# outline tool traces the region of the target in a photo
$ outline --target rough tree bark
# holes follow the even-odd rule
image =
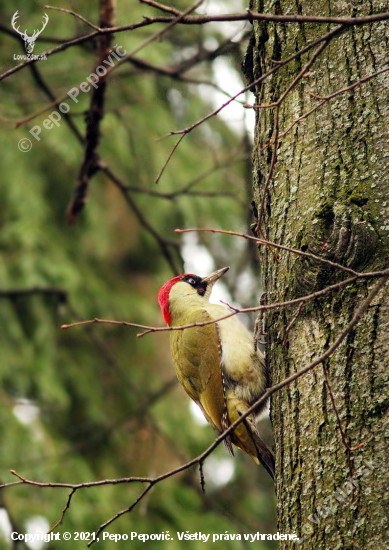
[[[297,532],[302,549],[375,549],[388,547],[389,478],[388,457],[389,420],[389,293],[387,284],[375,299],[360,323],[325,365],[348,444],[352,447],[363,442],[365,446],[349,454],[342,440],[321,365],[272,398],[271,408],[276,450],[279,532]],[[320,109],[298,124],[281,140],[273,177],[265,193],[265,183],[274,153],[269,149],[261,150],[274,136],[276,116],[275,109],[258,110],[254,154],[254,190],[258,212],[264,199],[263,233],[268,240],[309,251],[359,271],[367,271],[388,267],[389,159],[389,73],[384,73],[350,92],[342,94],[323,105]],[[335,292],[304,306],[290,331],[287,343],[283,345],[286,328],[296,312],[296,307],[272,312],[266,316],[267,354],[273,384],[278,382],[307,364],[326,350],[347,324],[375,281],[361,281],[344,290]],[[280,133],[319,102],[308,94],[329,95],[386,66],[388,61],[389,24],[385,22],[348,29],[332,41],[308,73],[287,97],[280,109]],[[291,299],[325,287],[348,276],[325,265],[275,250],[280,264],[268,248],[261,247],[262,274],[269,303]],[[245,74],[252,81],[273,67],[272,60],[284,59],[335,27],[331,25],[254,23],[254,38],[246,56]],[[253,0],[249,8],[256,12],[332,16],[361,16],[384,11],[388,7],[378,0],[345,2],[341,0],[308,2],[296,0],[269,1]],[[287,66],[255,88],[257,104],[270,104],[278,99],[311,56],[312,51]],[[280,542],[280,548],[290,548],[290,542]]]

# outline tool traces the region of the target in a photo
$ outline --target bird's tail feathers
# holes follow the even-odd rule
[[[251,438],[256,451],[256,455],[249,453],[257,464],[261,463],[266,470],[274,481],[275,477],[275,458],[273,453],[264,441],[260,437],[257,432],[256,427],[252,429],[246,419],[243,421]]]
[[[273,453],[263,440],[259,436],[253,415],[250,415],[244,419],[242,423],[238,425],[231,435],[231,441],[237,446],[252,457],[257,464],[262,464],[273,480],[275,477],[275,459]],[[228,419],[230,424],[236,421],[248,408],[248,404],[235,396],[227,396]]]
[[[231,456],[234,456],[234,452],[231,440],[231,436],[229,434],[228,437],[227,435],[223,441],[223,442],[226,448]]]

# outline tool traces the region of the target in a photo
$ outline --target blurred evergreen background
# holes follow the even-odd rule
[[[42,129],[39,143],[28,132],[36,124],[41,125],[53,108],[15,129],[17,123],[51,103],[50,93],[57,99],[85,80],[95,67],[96,47],[92,40],[68,49],[21,70],[0,83],[1,160],[0,211],[0,338],[1,414],[0,483],[15,481],[11,468],[28,479],[74,483],[127,476],[154,476],[163,473],[200,454],[214,439],[214,433],[199,417],[181,387],[176,383],[170,357],[168,332],[136,338],[136,329],[101,324],[62,330],[60,324],[97,317],[159,326],[164,323],[156,300],[159,287],[178,272],[190,271],[203,275],[229,264],[231,269],[215,297],[245,306],[257,304],[259,296],[259,267],[254,249],[241,239],[221,235],[189,234],[183,239],[173,232],[176,227],[217,227],[247,232],[251,221],[251,135],[255,124],[251,114],[237,103],[201,125],[182,140],[157,186],[153,184],[177,137],[157,140],[171,131],[182,129],[208,114],[228,98],[208,83],[212,82],[231,96],[245,86],[240,68],[251,31],[249,23],[177,26],[112,73],[107,89],[98,155],[129,188],[121,191],[102,172],[91,178],[88,203],[73,227],[66,223],[66,208],[72,198],[84,150],[64,118],[52,130]],[[265,472],[238,450],[232,459],[221,445],[205,463],[206,492],[202,495],[197,468],[157,484],[134,510],[109,526],[109,533],[158,533],[169,531],[174,541],[148,543],[150,548],[182,548],[175,531],[214,533],[272,533],[276,531],[273,487]],[[25,55],[24,44],[11,28],[11,18],[18,9],[20,30],[40,28],[45,11],[51,19],[35,45],[34,54],[41,54],[60,41],[92,31],[83,22],[65,13],[44,9],[45,2],[18,0],[14,3],[0,0],[0,73],[18,64],[13,55]],[[69,490],[25,486],[9,487],[0,494],[0,548],[10,548],[9,529],[23,532],[47,531],[61,516]],[[58,532],[95,532],[100,524],[134,501],[144,486],[133,484],[78,490]],[[144,15],[155,16],[161,13],[134,0],[125,0],[117,5],[117,26],[140,21]],[[157,25],[115,34],[113,42],[129,52],[162,27]],[[83,135],[91,95],[80,93],[77,106],[69,99],[71,120]],[[72,9],[97,25],[100,5],[84,1],[53,2],[54,6]],[[239,0],[203,4],[200,13],[243,12],[247,5]],[[86,547],[86,542],[61,541],[44,545],[63,550]],[[135,540],[131,543],[99,542],[106,550],[129,544],[136,550],[145,544]],[[23,153],[17,148],[21,138],[31,138],[33,150]],[[245,548],[250,543],[221,541],[217,545],[224,548]],[[175,7],[184,11],[191,5],[185,0],[175,0]],[[275,543],[255,542],[257,549],[275,548]],[[266,438],[271,432],[266,418],[260,427]],[[174,262],[168,262],[160,242],[169,249]],[[186,67],[172,76],[154,68],[171,70]],[[191,541],[190,548],[204,548],[203,542]],[[42,544],[28,546],[40,550]]]

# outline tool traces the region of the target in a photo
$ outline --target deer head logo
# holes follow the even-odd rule
[[[16,27],[16,23],[18,18],[18,11],[16,11],[12,19],[12,26],[17,33],[21,35],[22,38],[25,42],[25,48],[27,53],[31,54],[34,48],[36,40],[39,35],[44,29],[48,23],[49,17],[45,13],[42,30],[34,30],[34,34],[31,36],[27,36],[27,29],[24,33],[19,31],[19,27]]]

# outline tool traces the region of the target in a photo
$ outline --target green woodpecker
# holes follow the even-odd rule
[[[170,332],[171,352],[177,376],[184,389],[201,409],[207,421],[220,435],[263,395],[268,385],[264,358],[260,350],[255,350],[253,337],[235,315],[226,319],[209,324]],[[193,274],[183,274],[166,282],[159,291],[158,300],[166,323],[171,327],[175,327],[197,323],[205,323],[222,318],[229,312],[223,305],[210,304],[209,300],[213,284],[230,269],[226,267],[202,278]],[[264,402],[255,412],[247,417],[224,441],[229,451],[233,454],[231,442],[251,456],[257,464],[261,463],[274,480],[274,455],[259,436],[255,422],[257,416],[265,406]]]

